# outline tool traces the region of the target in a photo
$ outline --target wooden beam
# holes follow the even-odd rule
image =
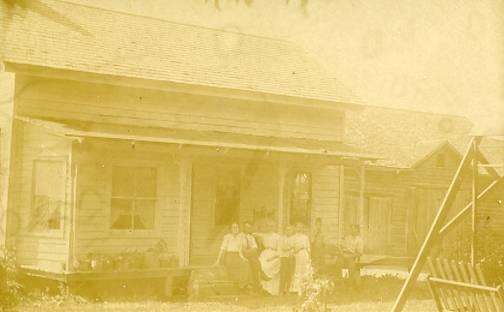
[[[472,160],[472,165],[471,188],[471,199],[472,207],[471,211],[472,215],[471,220],[471,264],[474,269],[476,264],[477,254],[477,229],[478,225],[477,210],[477,192],[478,168],[478,156],[479,150],[476,141],[473,141],[473,152],[475,156]]]
[[[345,222],[344,218],[345,200],[345,187],[344,183],[345,179],[345,166],[340,164],[339,169],[340,167],[339,186],[339,197],[338,218],[338,239],[342,239],[344,235],[344,230]]]
[[[458,213],[440,229],[439,234],[442,236],[446,235],[455,226],[462,221],[462,218],[470,212],[472,207],[472,202],[468,204]],[[477,196],[477,201],[481,200],[497,185],[503,180],[504,180],[504,177],[500,177],[499,179],[495,180],[489,185]]]
[[[493,168],[498,167],[500,166],[498,165],[493,165],[488,162],[485,157],[479,149],[478,149],[476,153],[476,156],[479,162],[480,162],[479,166],[485,169],[488,173],[491,176],[495,179],[498,177],[500,177],[500,174]],[[504,167],[504,165],[501,166]]]
[[[12,166],[14,149],[14,126],[13,117],[15,114],[14,104],[15,94],[15,74],[7,72],[0,72],[0,158],[0,248],[4,247],[8,245],[9,235],[8,231],[9,225],[8,217],[15,211],[9,210],[13,208],[11,204],[12,200],[11,195]]]
[[[365,186],[366,188],[365,182],[366,168],[364,164],[360,168],[360,175],[359,194],[359,198],[360,200],[359,205],[360,219],[359,217],[360,228],[360,232],[362,236],[364,242],[368,243],[367,242],[368,237],[367,236],[367,228],[365,224],[365,214],[364,216],[365,208]]]
[[[190,259],[190,244],[191,242],[190,233],[192,197],[192,161],[188,159],[184,159],[179,162],[180,191],[179,210],[179,215],[177,229],[177,254],[179,258],[179,266],[188,266]]]
[[[283,164],[279,164],[278,173],[278,229],[279,233],[284,233],[284,229],[286,224],[286,216],[285,212],[286,206],[285,195],[286,174],[287,170]]]
[[[410,273],[403,286],[396,300],[392,309],[393,312],[397,312],[402,311],[411,290],[417,278],[427,259],[431,248],[439,239],[439,229],[442,225],[442,223],[445,218],[459,188],[462,182],[462,175],[474,156],[473,145],[474,140],[478,145],[481,139],[477,137],[472,139],[470,144],[458,168],[439,209],[436,215],[429,231],[425,239],[415,260]]]

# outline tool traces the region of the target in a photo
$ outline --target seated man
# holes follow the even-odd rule
[[[360,257],[363,253],[363,243],[362,239],[360,235],[360,229],[359,225],[352,225],[350,228],[350,232],[345,237],[341,244],[343,257],[344,266],[348,271],[348,277],[350,281],[353,286],[357,286],[360,282],[360,270],[358,264]]]
[[[251,273],[252,283],[255,290],[260,292],[262,289],[260,282],[262,280],[267,280],[269,279],[265,274],[262,269],[259,260],[259,256],[258,243],[253,233],[253,227],[251,222],[245,222],[244,224],[243,231],[245,242],[243,249],[243,253],[249,264]]]

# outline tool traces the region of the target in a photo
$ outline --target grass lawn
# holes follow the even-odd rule
[[[206,299],[201,301],[189,302],[183,298],[179,298],[174,301],[168,301],[138,298],[132,299],[133,297],[96,302],[82,303],[78,304],[72,303],[57,304],[50,300],[41,301],[19,307],[17,311],[24,312],[34,312],[49,311],[53,312],[74,311],[82,312],[93,311],[176,311],[202,311],[206,312],[221,311],[255,311],[259,312],[266,311],[291,311],[302,302],[301,298],[294,295],[284,297],[247,296]],[[360,289],[353,289],[337,284],[333,293],[327,301],[332,311],[389,311],[399,291],[403,281],[392,277],[382,278],[364,278]],[[424,283],[417,284],[404,311],[422,312],[437,311]]]
[[[22,307],[19,308],[18,312],[39,312],[43,311],[60,312],[69,311],[82,312],[101,311],[105,312],[154,311],[192,311],[203,312],[234,311],[238,312],[245,311],[255,311],[259,312],[274,311],[283,312],[292,311],[292,306],[285,305],[254,307],[256,308],[244,306],[239,303],[227,303],[209,302],[187,303],[144,302],[138,302],[136,303],[106,303],[69,305],[67,304],[59,306],[50,305]],[[345,311],[349,312],[358,311],[389,311],[394,302],[365,302],[339,305],[330,305],[331,311]],[[434,304],[431,300],[411,300],[403,311],[421,312],[436,311]]]

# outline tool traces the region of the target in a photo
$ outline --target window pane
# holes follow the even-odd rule
[[[113,167],[112,192],[112,196],[122,196],[126,197],[129,196],[134,196],[135,174],[134,168],[118,166]]]
[[[311,190],[312,186],[311,177],[311,173],[302,172],[294,175],[292,182],[291,196],[291,200],[290,223],[293,224],[299,222],[306,224],[310,224],[311,212]]]
[[[111,218],[112,222],[111,227],[113,229],[132,229],[132,200],[126,199],[112,199],[111,204]]]
[[[136,197],[156,197],[157,185],[157,172],[155,168],[137,168],[136,173]]]
[[[134,229],[154,229],[155,211],[156,200],[135,200],[134,221]]]
[[[59,229],[61,226],[61,214],[65,196],[65,181],[66,177],[64,161],[42,160],[36,160],[34,163],[33,172],[32,207],[31,224],[37,228],[42,229]]]

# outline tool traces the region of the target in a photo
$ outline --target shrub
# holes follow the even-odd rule
[[[17,305],[21,297],[21,286],[17,280],[17,270],[15,254],[14,250],[0,249],[0,309],[5,310],[13,307]]]
[[[487,226],[483,226],[478,229],[476,240],[476,253],[477,261],[481,267],[487,282],[492,285],[504,284],[504,244],[497,234],[492,229]],[[445,249],[447,257],[460,261],[469,262],[471,255],[471,237],[470,232],[466,232],[456,238],[458,239],[449,245],[452,247]]]
[[[310,266],[305,279],[302,284],[300,293],[303,299],[303,301],[300,306],[299,309],[295,309],[295,311],[302,312],[322,312],[328,311],[327,306],[326,297],[332,290],[334,286],[333,282],[329,280],[321,278],[315,278],[313,270]]]

